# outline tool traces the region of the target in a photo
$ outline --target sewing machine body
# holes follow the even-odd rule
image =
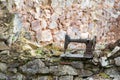
[[[84,51],[84,56],[79,56],[77,57],[84,58],[82,57],[88,58],[92,58],[93,56],[93,54],[92,54],[95,48],[96,40],[96,35],[92,40],[88,39],[72,39],[67,35],[65,35],[65,39],[64,48],[64,52],[66,55],[66,50],[70,42],[84,43],[86,46],[85,53]],[[72,54],[73,56],[77,54]],[[64,55],[64,54],[63,53],[63,55]]]

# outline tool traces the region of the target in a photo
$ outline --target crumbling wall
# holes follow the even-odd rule
[[[1,7],[1,2],[0,4],[0,40],[0,80],[99,80],[119,80],[120,78],[120,44],[120,40],[119,40],[113,44],[108,45],[104,50],[95,50],[93,53],[93,58],[91,59],[87,59],[84,57],[78,58],[80,59],[74,58],[73,60],[66,57],[66,59],[63,59],[58,56],[64,52],[58,48],[53,46],[54,45],[49,45],[45,48],[41,48],[26,39],[28,39],[32,41],[40,43],[40,45],[42,45],[50,43],[55,43],[59,45],[63,44],[64,38],[65,33],[69,34],[72,38],[87,38],[87,37],[91,38],[95,35],[97,35],[98,44],[102,44],[114,42],[115,40],[120,39],[119,35],[120,33],[120,25],[119,27],[120,22],[119,9],[119,5],[120,3],[116,1],[111,3],[114,3],[114,8],[112,7],[108,8],[110,5],[106,7],[104,5],[111,4],[107,2],[102,1],[104,0],[101,1],[95,1],[96,4],[100,4],[95,7],[94,6],[96,5],[91,5],[94,1],[90,3],[89,4],[89,0],[84,0],[87,2],[80,2],[78,3],[74,1],[71,3],[72,0],[68,0],[63,2],[60,2],[63,0],[55,0],[58,1],[53,4],[53,0],[46,2],[47,0],[40,2],[39,3],[39,0],[8,0],[8,3],[4,2],[6,0],[0,0],[1,1],[6,5],[11,13],[15,13],[15,16],[13,21],[13,25],[11,25],[12,16],[9,12],[5,12],[4,9],[7,10],[6,7]],[[9,36],[10,34],[11,36],[11,30],[9,35],[7,28],[14,26],[13,31],[13,39],[17,38],[19,35],[21,30],[21,35],[24,31],[24,30],[20,28],[24,27],[25,31],[24,37],[25,37],[24,41],[25,45],[22,45],[23,49],[23,51],[20,47],[21,44],[23,44],[22,42],[14,43],[16,45],[12,45],[12,47],[8,47],[8,44],[6,44],[8,38],[4,35],[3,34],[1,38],[1,34],[4,33]],[[112,15],[105,15],[110,11],[108,10],[113,10],[109,12]],[[98,12],[100,9],[103,13],[102,14]],[[98,16],[98,14],[102,15],[103,16]],[[105,7],[105,13],[104,11],[103,7],[104,9]],[[70,46],[74,47],[74,45]],[[71,58],[73,57],[75,56],[71,56]]]
[[[108,43],[115,42],[115,40],[120,38],[119,34],[120,27],[118,23],[116,22],[119,22],[120,8],[120,1],[118,0],[18,0],[8,0],[8,7],[11,12],[19,14],[20,17],[22,21],[23,27],[28,35],[27,35],[26,39],[29,35],[29,40],[36,42],[41,45],[45,45],[51,43],[55,43],[56,45],[63,46],[65,33],[66,34],[70,35],[71,38],[90,38],[92,39],[96,34],[97,38],[97,45],[100,49],[100,45],[104,45]],[[83,45],[74,44],[70,44],[69,47],[71,48],[75,48]]]

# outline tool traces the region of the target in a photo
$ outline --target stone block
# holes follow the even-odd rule
[[[23,73],[32,74],[40,73],[43,74],[49,73],[49,71],[48,67],[46,67],[44,63],[39,59],[36,59],[36,60],[28,62],[28,63],[20,67],[20,69],[21,69]]]
[[[73,80],[73,76],[62,76],[58,78],[60,79],[58,80]]]
[[[43,30],[41,34],[41,38],[42,36],[41,40],[44,41],[51,41],[53,38],[50,30]]]
[[[50,69],[50,73],[54,75],[58,74],[59,70],[59,67],[57,66],[50,66],[49,71]]]
[[[31,80],[53,80],[51,76],[42,76],[38,77]]]
[[[35,20],[31,22],[31,27],[33,31],[36,31],[41,30],[40,23],[40,21],[39,20]]]
[[[6,66],[8,65],[4,63],[0,63],[0,71],[5,72],[6,72],[8,66]]]
[[[120,57],[118,57],[113,60],[115,60],[115,64],[118,66],[120,66]]]
[[[1,73],[0,74],[0,80],[7,80],[7,76],[5,74]]]
[[[55,41],[64,41],[65,36],[66,32],[63,30],[61,30],[57,32],[53,37]]]
[[[47,23],[45,19],[43,18],[41,21],[41,25],[42,29],[46,29],[47,25]]]
[[[59,71],[58,75],[78,75],[77,70],[70,66],[65,65],[63,66],[59,66]]]
[[[54,29],[58,27],[58,25],[56,21],[51,21],[48,28],[50,29]]]

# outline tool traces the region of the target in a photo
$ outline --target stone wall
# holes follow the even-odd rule
[[[30,57],[25,53],[13,53],[6,50],[0,52],[0,80],[119,80],[120,78],[120,72],[119,74],[120,68],[120,57],[117,57],[113,59],[101,58],[99,59],[103,59],[102,63],[105,64],[109,61],[111,62],[113,62],[106,66],[100,65],[99,60],[97,65],[92,62],[92,59],[71,60],[67,59],[68,60],[62,59],[60,59],[58,60],[56,62],[54,57],[45,59],[33,57],[32,56]],[[60,58],[58,57],[56,57],[56,59]],[[97,52],[98,54],[100,53],[98,52]],[[119,52],[118,54],[120,54]]]
[[[104,50],[95,50],[93,53],[93,57],[89,59],[85,58],[87,57],[82,57],[78,59],[74,58],[75,59],[64,59],[59,56],[60,54],[64,52],[58,48],[58,49],[52,45],[49,46],[44,48],[41,48],[29,41],[29,40],[39,42],[37,43],[44,44],[54,42],[54,43],[58,41],[58,45],[64,41],[64,37],[65,33],[69,33],[70,36],[74,38],[78,38],[77,36],[84,38],[93,36],[93,33],[89,34],[89,28],[85,27],[84,26],[89,23],[87,23],[86,18],[88,19],[90,18],[86,17],[89,12],[86,11],[87,8],[91,7],[91,6],[83,4],[85,2],[80,2],[76,4],[72,4],[70,0],[65,1],[65,5],[62,4],[61,0],[60,0],[58,8],[56,10],[57,2],[53,5],[54,0],[46,2],[40,2],[37,0],[29,0],[23,1],[13,0],[9,0],[7,4],[5,1],[7,0],[1,0],[4,4],[8,6],[9,11],[7,10],[5,6],[4,7],[0,1],[0,5],[0,38],[0,80],[119,80],[120,78],[120,45],[120,40],[117,41],[113,44],[108,45]],[[109,36],[111,37],[107,40],[114,40],[114,38],[119,39],[119,38],[120,37],[115,35],[119,35],[119,21],[120,17],[119,15],[116,19],[114,14],[114,19],[110,18],[111,24],[110,30],[108,30]],[[25,38],[30,39],[28,40],[24,39],[24,43],[17,41],[11,46],[8,46],[9,40],[9,36],[13,35],[12,39],[13,41],[17,39],[18,37],[22,35],[23,31],[22,27],[25,29],[26,33],[24,34]],[[78,22],[77,24],[76,19],[79,19],[77,14],[76,14],[78,10],[75,9],[78,8],[85,9],[79,12],[81,12],[85,15],[85,19],[84,16],[80,16],[80,25]],[[92,27],[90,28],[94,28],[90,30],[95,30],[100,27],[98,22],[102,20],[101,18],[97,18],[101,20],[98,20],[95,17],[95,22],[97,22],[98,27]],[[14,12],[18,12],[16,13],[15,13],[14,20],[12,20],[13,17],[11,13],[14,13]],[[84,5],[84,6],[80,7],[78,4]],[[28,37],[28,33],[32,34]],[[13,34],[12,35],[11,29],[13,30]],[[82,28],[81,29],[81,24],[83,24]],[[118,5],[116,9],[117,11],[118,9]],[[100,35],[98,33],[98,39]],[[68,14],[72,15],[73,16],[69,16]],[[97,32],[92,31],[96,34]],[[10,14],[9,12],[10,10],[11,12]],[[106,31],[106,27],[104,27],[105,29]],[[46,35],[48,36],[50,37],[46,37]],[[23,47],[21,50],[21,46]],[[64,11],[61,13],[59,12]],[[40,15],[37,14],[42,14]],[[13,28],[11,27],[14,26]],[[79,28],[80,30],[77,29]],[[80,33],[77,32],[82,32]],[[114,37],[111,36],[113,35]]]
[[[64,39],[65,34],[71,35],[69,36],[72,38],[93,38],[96,34],[97,38],[98,46],[113,42],[118,39],[120,38],[118,35],[119,35],[120,26],[117,24],[116,20],[120,14],[120,1],[118,0],[101,0],[97,1],[93,0],[21,0],[19,1],[15,0],[11,0],[9,1],[8,2],[8,8],[11,12],[16,13],[18,14],[22,21],[23,27],[24,27],[26,32],[30,35],[32,41],[36,42],[41,45],[45,45],[50,43],[54,43],[62,47],[63,47]],[[70,44],[69,48],[75,48],[81,46],[83,46],[79,44],[80,45],[74,44],[76,45]],[[117,30],[118,30],[116,35],[116,29]],[[2,0],[4,1],[6,0]]]

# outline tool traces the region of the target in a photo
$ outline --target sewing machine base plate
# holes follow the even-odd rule
[[[77,59],[84,59],[85,58],[86,59],[90,59],[94,57],[92,56],[94,55],[81,53],[77,54],[73,54],[69,52],[65,52],[67,53],[63,53],[60,57],[66,59],[76,58]]]

